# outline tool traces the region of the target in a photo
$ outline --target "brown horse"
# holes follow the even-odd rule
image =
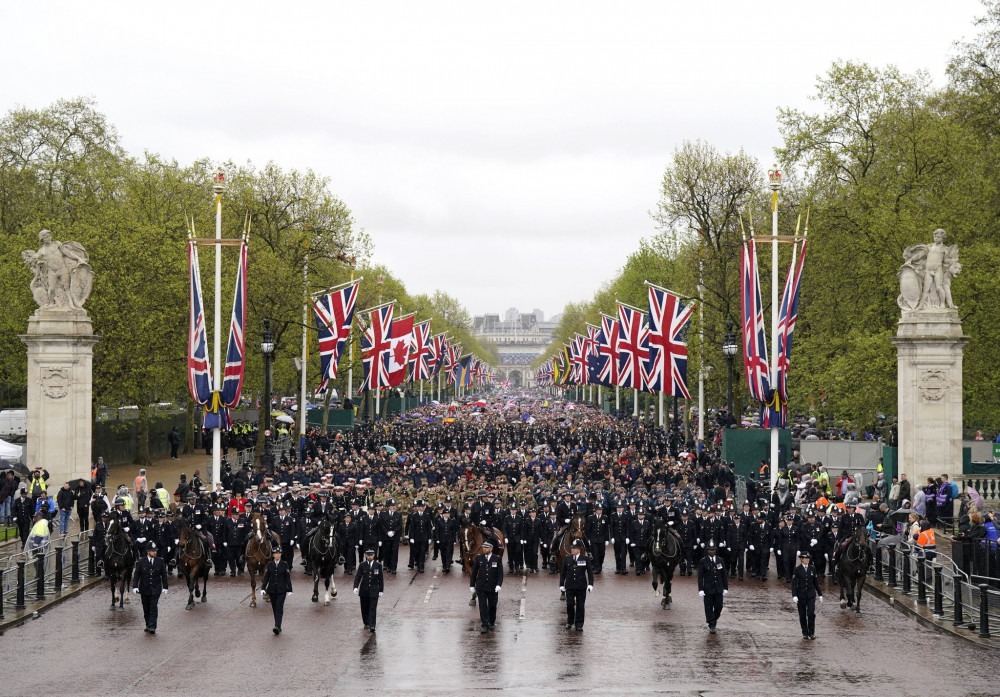
[[[482,553],[483,534],[478,525],[470,523],[464,523],[460,526],[459,537],[460,551],[464,572],[471,574],[477,556]],[[496,537],[498,547],[493,551],[502,557],[503,553],[503,534],[496,528],[490,528]],[[472,606],[476,605],[476,596],[472,595],[469,605]]]
[[[252,513],[250,524],[250,532],[245,549],[246,566],[249,573],[252,590],[250,608],[256,607],[256,575],[263,575],[272,556],[272,550],[275,546],[280,549],[280,537],[272,531],[268,530],[265,518],[261,512]]]
[[[182,520],[178,527],[178,568],[185,578],[189,592],[189,598],[186,609],[191,610],[195,607],[194,597],[200,597],[202,602],[207,602],[207,584],[209,572],[209,549],[187,520]],[[204,582],[199,590],[199,580]]]

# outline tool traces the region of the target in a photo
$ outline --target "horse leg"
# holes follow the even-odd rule
[[[658,590],[659,571],[657,567],[653,567],[652,582],[653,593],[654,597],[659,597],[660,594]]]
[[[209,575],[207,565],[202,577],[203,581],[203,587],[202,591],[201,602],[203,603],[207,602],[207,587],[208,579]]]
[[[663,594],[664,595],[663,606],[665,609],[670,607],[672,601],[671,596],[672,582],[673,568],[668,568],[664,576],[663,587],[664,587]]]
[[[857,617],[861,617],[861,613],[860,604],[862,592],[864,586],[866,575],[862,575],[858,581],[855,608],[855,612]]]
[[[847,595],[845,585],[844,583],[838,583],[839,587],[840,609],[846,609],[848,605],[847,602]]]
[[[320,571],[317,564],[314,568],[313,572],[314,584],[314,588],[311,600],[314,602],[318,602],[318,584],[320,575]]]
[[[195,605],[194,596],[194,591],[197,584],[196,579],[193,578],[192,574],[192,570],[189,568],[184,571],[186,583],[189,591],[189,599],[185,609],[189,610],[193,609]]]
[[[256,580],[255,575],[254,568],[251,563],[247,563],[248,571],[250,576],[251,588],[251,597],[250,608],[256,608]]]

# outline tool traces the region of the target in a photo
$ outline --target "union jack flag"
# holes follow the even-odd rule
[[[239,402],[244,377],[245,355],[246,284],[248,257],[248,245],[244,239],[240,247],[240,257],[236,280],[229,338],[221,393],[221,401],[225,407],[235,407]]]
[[[430,353],[428,357],[429,380],[436,378],[442,366],[443,360],[443,351],[446,339],[446,334],[440,334],[435,336],[430,340],[429,345]]]
[[[597,382],[605,386],[611,387],[619,385],[619,376],[618,364],[620,336],[620,325],[617,319],[602,314],[602,325],[598,337],[598,343],[596,349],[598,363],[597,368],[598,373]]]
[[[194,242],[189,242],[188,246],[190,290],[189,309],[188,382],[193,401],[200,406],[212,399],[212,376],[207,344],[206,328],[197,247]]]
[[[364,374],[361,387],[362,391],[376,389],[389,386],[389,358],[392,345],[391,338],[391,331],[393,312],[393,303],[371,311],[369,326],[361,338],[361,344]]]
[[[409,357],[410,371],[410,381],[430,379],[430,368],[429,361],[433,350],[430,338],[430,321],[427,320],[413,326],[413,335],[412,350]]]
[[[315,320],[319,336],[319,348],[321,359],[321,372],[322,378],[317,393],[324,393],[329,380],[336,379],[338,362],[350,333],[360,284],[356,282],[343,288],[335,290],[314,300],[313,305]]]
[[[742,333],[744,353],[744,368],[748,389],[752,398],[761,403],[766,403],[770,393],[766,340],[755,241],[751,240],[743,245],[741,265],[741,299]]]
[[[641,311],[619,304],[619,318],[621,334],[619,340],[619,386],[642,390],[646,389],[643,366],[650,359],[649,336],[649,331]]]
[[[787,380],[794,328],[797,318],[802,275],[807,241],[803,240],[799,257],[796,261],[793,251],[793,259],[784,288],[779,312],[777,328],[778,349],[777,364],[777,388],[779,410],[768,407],[765,416],[768,426],[784,427],[787,420],[787,405],[788,397]]]
[[[581,385],[585,385],[589,384],[589,371],[588,367],[589,349],[589,339],[577,334],[571,344],[572,378],[575,383]]]
[[[684,337],[694,306],[693,301],[686,306],[681,305],[680,298],[674,294],[650,285],[648,289],[649,317],[649,342],[651,355],[645,377],[647,383],[652,391],[659,391],[678,397],[691,398],[686,383],[686,373],[688,352]]]
[[[498,385],[501,390],[509,390],[511,385],[510,384],[510,379],[506,379],[499,382]]]
[[[460,344],[454,344],[449,338],[445,352],[445,363],[442,369],[445,371],[447,384],[456,384],[457,380],[457,372],[461,346]]]

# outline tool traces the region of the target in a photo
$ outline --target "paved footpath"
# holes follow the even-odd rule
[[[997,652],[927,628],[874,597],[865,596],[863,618],[837,608],[835,586],[828,589],[817,620],[817,641],[802,641],[787,585],[734,582],[715,636],[707,632],[694,578],[675,578],[672,609],[662,611],[646,577],[601,575],[588,601],[585,631],[567,632],[555,576],[507,576],[502,593],[496,632],[480,635],[477,609],[469,606],[468,578],[458,573],[442,574],[429,563],[426,575],[406,570],[388,578],[375,636],[362,628],[358,601],[343,573],[335,576],[340,594],[329,607],[310,602],[311,584],[299,571],[293,574],[294,593],[286,603],[284,633],[275,637],[269,604],[249,608],[249,578],[210,577],[207,602],[185,612],[186,591],[172,575],[170,592],[161,602],[158,634],[146,636],[137,596],[124,612],[110,612],[108,585],[93,587],[1,637],[8,656],[44,660],[44,670],[18,669],[4,672],[2,694],[10,697],[58,692],[70,686],[76,695],[366,694],[443,696],[509,690],[521,695],[574,694],[759,695],[779,691],[793,695],[997,695]]]

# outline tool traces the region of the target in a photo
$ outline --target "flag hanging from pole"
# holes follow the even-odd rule
[[[682,306],[680,296],[648,283],[649,330],[648,341],[650,348],[650,358],[646,365],[645,379],[650,390],[688,399],[691,397],[686,382],[686,373],[688,354],[687,346],[684,340],[688,324],[694,309],[694,301]]]
[[[391,345],[388,366],[390,387],[397,387],[404,382],[413,339],[414,316],[411,314],[392,321],[391,330]]]
[[[314,299],[313,304],[314,315],[319,337],[319,350],[321,358],[321,381],[316,393],[324,393],[329,381],[336,378],[339,358],[350,335],[359,287],[359,282],[353,282],[342,288],[333,290]]]
[[[195,403],[201,405],[208,403],[212,397],[212,377],[207,342],[206,324],[198,258],[197,246],[195,242],[188,241],[189,270],[189,334],[188,357],[188,379],[190,392]]]
[[[426,320],[413,326],[413,343],[409,357],[410,371],[410,381],[429,380],[431,373],[430,361],[433,351],[433,343],[430,336],[430,320]]]
[[[787,380],[794,328],[797,319],[800,289],[807,241],[803,239],[797,260],[793,249],[793,257],[783,291],[779,312],[777,328],[778,349],[777,362],[777,383],[771,399],[765,407],[761,425],[783,428],[787,421],[787,405],[788,397]]]
[[[393,311],[393,304],[389,303],[370,312],[370,319],[368,329],[362,334],[361,343],[364,374],[361,387],[362,391],[373,390],[389,386],[388,360],[391,347],[391,331]]]
[[[752,398],[759,403],[767,403],[770,391],[766,339],[755,240],[744,241],[741,263],[741,309],[744,369],[748,390]]]
[[[244,238],[240,246],[240,255],[234,294],[234,299],[223,379],[221,399],[223,407],[234,407],[238,405],[244,377],[245,359],[246,286],[248,257],[248,246]]]
[[[619,385],[619,373],[618,368],[620,325],[617,319],[606,315],[602,315],[601,329],[597,336],[598,342],[596,348],[597,362],[597,382],[603,386],[612,387]]]
[[[443,351],[446,339],[446,334],[440,334],[433,337],[429,343],[430,352],[428,359],[429,379],[435,379],[441,369],[443,362]]]
[[[643,378],[644,374],[643,366],[650,358],[649,339],[649,330],[644,320],[643,314],[640,310],[618,303],[620,330],[618,359],[619,363],[619,386],[641,390],[648,390]]]

